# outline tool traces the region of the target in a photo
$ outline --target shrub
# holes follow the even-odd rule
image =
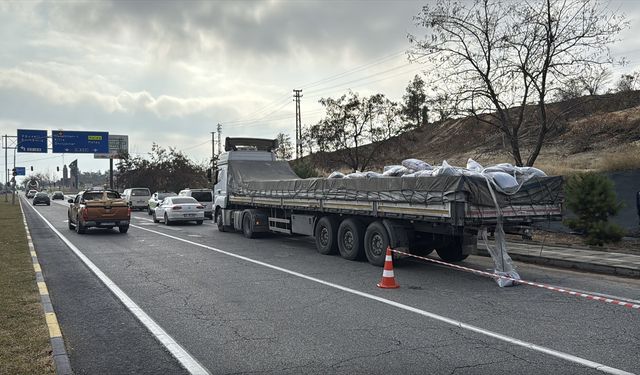
[[[316,169],[312,164],[312,163],[306,160],[302,160],[292,164],[292,168],[297,175],[301,178],[306,179],[304,178],[317,177],[320,175]]]
[[[575,213],[576,218],[568,219],[564,222],[572,229],[587,235],[586,242],[591,245],[602,245],[609,242],[618,242],[624,235],[624,230],[615,224],[607,222],[609,217],[617,214],[623,205],[617,201],[613,183],[608,177],[595,173],[581,173],[569,177],[565,189],[565,205]]]

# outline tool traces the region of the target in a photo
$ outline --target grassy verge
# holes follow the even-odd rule
[[[4,203],[4,199],[0,199],[0,357],[0,374],[54,374],[48,331],[44,317],[28,247],[19,204]]]

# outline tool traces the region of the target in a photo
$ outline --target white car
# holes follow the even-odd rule
[[[166,225],[169,225],[174,222],[185,221],[194,221],[199,225],[203,224],[204,216],[204,206],[198,202],[195,198],[183,196],[166,197],[154,210],[153,215],[153,219],[156,224],[163,220]]]

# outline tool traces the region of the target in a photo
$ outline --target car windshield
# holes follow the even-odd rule
[[[149,196],[150,194],[150,193],[149,189],[143,188],[137,188],[131,190],[131,196]]]
[[[178,194],[171,192],[168,193],[158,193],[158,199],[161,200],[168,197],[175,196]]]
[[[203,202],[211,202],[212,200],[212,193],[209,191],[193,191],[191,195],[194,198],[198,201]]]
[[[172,204],[189,204],[198,203],[194,198],[190,197],[182,197],[178,198],[173,198],[171,201]]]
[[[40,192],[35,195],[38,197],[47,197],[47,193],[41,192]]]

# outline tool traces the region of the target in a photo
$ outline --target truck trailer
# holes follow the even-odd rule
[[[333,179],[323,178],[300,179],[286,161],[278,160],[273,152],[277,147],[276,140],[248,138],[226,138],[225,147],[217,162],[214,185],[214,217],[219,231],[240,231],[248,238],[253,238],[261,233],[270,232],[314,236],[317,252],[324,254],[340,253],[343,258],[350,260],[365,258],[373,265],[383,266],[387,246],[424,256],[435,250],[441,259],[451,262],[461,261],[476,250],[478,232],[483,229],[492,230],[500,222],[506,229],[528,227],[534,222],[560,220],[562,212],[562,177],[532,177],[525,181],[515,193],[507,194],[495,189],[485,177],[470,175],[418,177],[348,178]]]

